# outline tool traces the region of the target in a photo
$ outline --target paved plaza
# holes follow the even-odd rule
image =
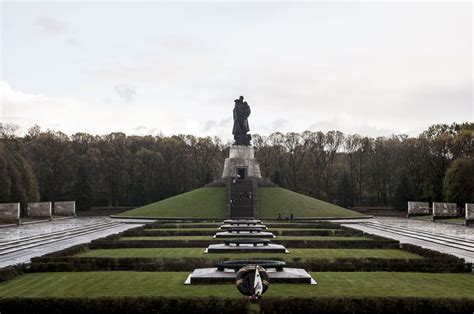
[[[106,217],[83,217],[78,218],[26,225],[0,228],[0,267],[29,262],[31,258],[67,248],[72,246],[89,242],[93,240],[117,233],[142,225],[145,221],[127,220],[119,220]]]
[[[460,225],[442,223],[422,220],[401,218],[383,217],[378,217],[373,219],[359,220],[348,220],[344,221],[345,225],[352,228],[358,229],[371,234],[374,234],[398,240],[403,243],[408,243],[445,253],[451,254],[465,259],[467,262],[474,263],[474,228]]]

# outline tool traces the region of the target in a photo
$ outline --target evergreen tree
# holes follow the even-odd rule
[[[344,172],[340,178],[337,190],[337,202],[340,206],[345,207],[349,207],[353,206],[352,197],[352,193],[349,175],[345,172]]]
[[[402,172],[398,183],[395,189],[393,205],[395,208],[402,209],[407,209],[408,201],[412,201],[414,200],[413,191],[412,185],[411,185],[407,175],[405,172]]]
[[[443,190],[446,201],[455,202],[459,204],[470,202],[474,202],[474,159],[470,158],[465,158],[454,161],[448,169],[445,176]]]

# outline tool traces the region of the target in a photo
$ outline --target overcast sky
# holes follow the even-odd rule
[[[97,134],[121,131],[131,134],[189,134],[231,137],[233,100],[243,94],[253,110],[249,120],[252,133],[268,134],[275,131],[333,130],[375,136],[397,133],[416,135],[432,124],[473,121],[472,82],[472,3],[367,3],[343,2],[336,4],[318,3],[167,3],[145,2],[31,3],[2,1],[1,6],[0,122],[18,124],[23,132],[35,124],[70,134],[81,131]]]

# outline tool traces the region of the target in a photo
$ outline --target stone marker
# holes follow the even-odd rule
[[[474,222],[474,203],[466,203],[465,206],[465,224],[466,226]]]
[[[438,219],[436,218],[451,217],[457,217],[458,213],[458,209],[456,203],[433,202],[433,220]]]
[[[53,211],[54,215],[69,216],[74,216],[75,218],[75,201],[64,201],[62,202],[54,202],[54,207]]]
[[[21,223],[20,218],[20,203],[2,203],[4,204],[0,204],[0,222],[9,223],[14,223],[19,224]]]
[[[429,203],[427,202],[413,202],[409,201],[408,204],[408,211],[407,218],[411,217],[409,216],[424,215],[428,215],[430,214],[430,210]]]
[[[40,217],[49,218],[51,221],[52,215],[52,203],[50,202],[38,202],[36,203],[28,203],[27,206],[27,216],[30,217]]]

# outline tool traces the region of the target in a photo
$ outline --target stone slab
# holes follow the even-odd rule
[[[239,238],[244,237],[244,238],[248,237],[255,238],[275,238],[274,234],[270,232],[263,232],[265,231],[259,232],[252,232],[254,233],[246,232],[244,231],[239,233],[233,232],[223,231],[225,232],[217,232],[214,237],[215,238]]]
[[[466,203],[465,206],[465,218],[468,220],[474,220],[474,203]]]
[[[203,253],[290,253],[283,245],[276,244],[260,245],[255,246],[251,244],[241,244],[238,246],[234,245],[216,244],[211,244]]]
[[[54,202],[54,206],[53,211],[54,215],[69,216],[75,216],[75,201],[64,201],[60,202]]]
[[[223,224],[230,225],[234,224],[245,225],[250,226],[258,224],[260,224],[263,222],[260,220],[252,219],[248,220],[242,219],[233,219],[229,220],[224,220]]]
[[[220,271],[216,268],[203,268],[201,269],[195,269],[188,277],[185,284],[220,283],[234,283],[237,271],[231,270]],[[268,268],[266,270],[270,280],[270,284],[275,283],[290,283],[313,284],[317,284],[316,282],[306,270],[297,268],[290,268],[284,267],[282,271],[276,271],[276,269]]]
[[[465,224],[466,226],[471,224],[474,223],[474,203],[466,203],[465,206]]]
[[[51,220],[52,214],[52,203],[50,202],[39,202],[35,203],[28,203],[27,206],[27,216],[30,217],[49,217]]]
[[[267,229],[268,228],[264,225],[260,224],[225,224],[220,226],[220,229],[224,229],[234,228],[238,228],[243,227],[241,228],[250,227],[254,227],[263,229]]]
[[[430,209],[429,202],[415,202],[409,201],[408,204],[408,217],[418,215],[429,215],[430,213]]]
[[[455,217],[458,215],[459,211],[456,203],[433,202],[433,219],[435,219],[435,217]]]
[[[18,224],[20,224],[20,203],[3,203],[1,204],[0,205],[0,222],[4,222],[8,223],[10,222]]]

